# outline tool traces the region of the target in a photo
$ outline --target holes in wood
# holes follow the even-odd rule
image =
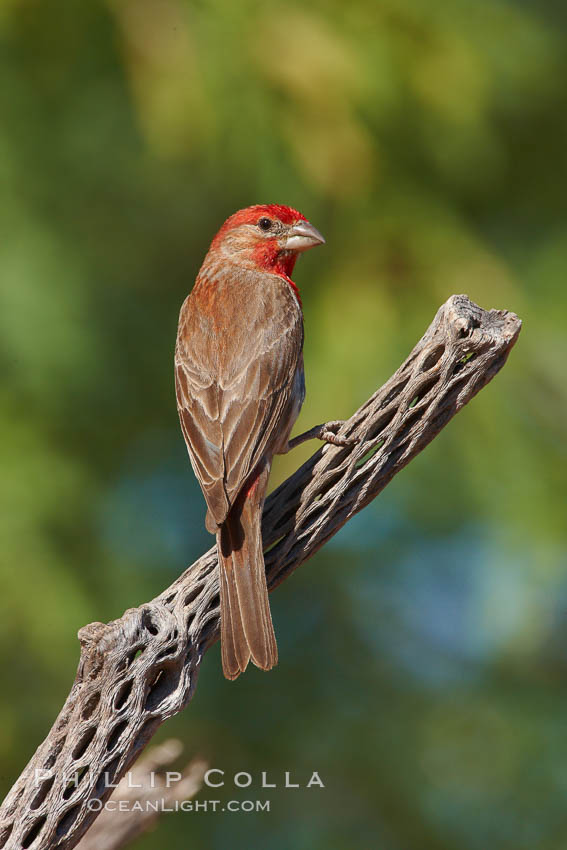
[[[36,821],[28,832],[27,832],[22,841],[22,847],[25,850],[31,846],[31,845],[39,835],[46,821],[46,816],[43,816]]]
[[[157,660],[162,660],[170,656],[175,655],[178,649],[178,645],[176,642],[166,647],[157,655]]]
[[[180,672],[173,669],[167,670],[160,670],[150,686],[144,706],[145,710],[150,711],[156,710],[159,706],[175,689],[178,683]]]
[[[95,797],[101,797],[104,793],[114,782],[115,775],[120,759],[120,755],[110,761],[102,770],[97,780],[94,793]]]
[[[149,609],[144,609],[141,620],[143,628],[147,630],[151,635],[156,636],[159,632],[159,623],[155,618],[153,612]]]
[[[339,476],[341,471],[340,468],[344,462],[344,453],[340,453],[336,452],[327,462],[326,467],[326,472],[333,472],[337,469]],[[352,429],[348,436],[352,438]]]
[[[91,726],[84,732],[72,751],[72,758],[76,760],[82,757],[96,734],[96,726]]]
[[[378,451],[384,444],[386,440],[382,439],[375,445],[370,448],[356,463],[356,469],[359,469],[366,465],[366,464]]]
[[[391,422],[393,419],[397,411],[394,407],[383,412],[369,430],[367,436],[367,440],[371,440],[380,435]]]
[[[146,647],[144,646],[140,646],[135,649],[131,651],[127,657],[126,667],[129,668],[136,659],[141,656],[144,651]]]
[[[116,711],[120,711],[126,704],[131,694],[133,685],[133,679],[129,679],[122,683],[114,699],[114,707]]]
[[[187,657],[188,662],[195,654],[201,655],[205,652],[218,627],[218,619],[215,617],[207,621],[203,627],[202,626],[200,637],[196,647],[194,644],[188,648]]]
[[[383,404],[386,405],[395,400],[405,388],[409,381],[409,377],[400,382],[390,390],[383,401]]]
[[[56,833],[57,837],[64,836],[70,829],[77,817],[81,809],[80,803],[76,803],[72,808],[67,811],[59,821],[56,828]]]
[[[473,330],[480,328],[480,321],[473,318],[469,318],[468,323],[466,327],[461,327],[458,333],[458,337],[463,338],[470,336]]]
[[[185,608],[186,607],[192,604],[203,590],[203,585],[198,585],[194,588],[185,596],[183,604]]]
[[[86,720],[90,718],[97,707],[99,703],[100,699],[100,692],[97,691],[90,696],[84,706],[81,715],[83,720]]]
[[[453,369],[453,375],[454,375],[461,371],[467,363],[476,358],[476,354],[473,352],[469,352],[463,356],[456,364]]]
[[[160,670],[150,686],[144,707],[147,709],[152,702],[154,696],[158,690],[163,679],[165,675],[163,670],[164,669]]]
[[[320,498],[325,493],[338,481],[339,481],[343,473],[343,469],[336,469],[332,467],[327,469],[322,477],[320,486],[322,491],[317,494],[316,498]]]
[[[63,792],[62,797],[64,800],[68,800],[76,789],[77,786],[75,781],[72,778],[67,784]]]
[[[88,771],[88,767],[89,766],[85,765],[79,769],[71,776],[62,796],[66,800],[70,798],[78,787],[84,777]]]
[[[0,848],[4,847],[13,830],[13,823],[4,827],[0,832]]]
[[[30,809],[34,810],[39,808],[45,800],[54,783],[55,775],[54,775],[41,782],[37,792],[32,800],[30,804]]]
[[[411,401],[408,406],[410,408],[414,407],[435,387],[439,380],[438,376],[435,376],[423,382],[421,386],[420,386],[416,395]]]
[[[433,351],[428,354],[424,361],[422,365],[422,370],[427,371],[434,367],[439,361],[443,355],[445,351],[445,345],[438,345]]]
[[[391,452],[388,459],[388,464],[395,465],[407,449],[407,444],[404,442]]]
[[[398,440],[405,440],[413,427],[422,417],[424,412],[421,408],[406,415],[403,426],[397,434],[396,436]]]
[[[127,727],[128,721],[124,720],[115,725],[108,739],[106,747],[107,751],[111,751],[115,748],[118,743],[120,738]]]

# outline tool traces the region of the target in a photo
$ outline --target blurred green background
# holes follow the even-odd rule
[[[271,598],[282,661],[270,676],[252,669],[234,685],[222,679],[218,645],[207,655],[192,706],[161,729],[159,739],[175,735],[228,775],[244,771],[303,782],[318,770],[325,790],[219,789],[200,798],[272,799],[271,814],[168,814],[139,850],[157,847],[425,850],[563,850],[567,845],[567,628],[566,487],[567,7],[555,0],[368,0],[297,2],[234,0],[3,1],[0,5],[0,270],[1,792],[5,793],[52,723],[73,678],[78,657],[77,628],[92,620],[109,620],[157,594],[213,542],[203,528],[204,504],[188,462],[176,415],[172,363],[177,314],[212,237],[226,216],[252,202],[278,202],[296,206],[326,235],[327,245],[301,259],[296,270],[306,317],[307,399],[297,428],[348,415],[398,366],[449,294],[464,292],[483,306],[512,309],[524,320],[524,330],[504,372],[378,498]],[[315,447],[310,444],[275,462],[272,486],[285,478]]]

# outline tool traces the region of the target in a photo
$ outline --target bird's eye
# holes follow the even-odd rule
[[[272,220],[266,217],[263,217],[258,221],[258,225],[261,230],[265,232],[271,229],[273,223]]]

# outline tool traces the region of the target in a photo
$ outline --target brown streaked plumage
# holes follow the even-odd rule
[[[225,677],[235,679],[251,660],[266,671],[277,663],[277,651],[268,598],[261,535],[261,516],[273,454],[288,451],[290,433],[304,399],[303,346],[303,323],[300,296],[290,277],[298,253],[324,241],[314,227],[294,209],[277,205],[258,205],[238,212],[227,220],[211,244],[193,289],[181,308],[175,356],[176,394],[181,425],[193,467],[207,502],[206,528],[217,536],[220,576],[222,664]],[[324,425],[308,434],[341,443]]]

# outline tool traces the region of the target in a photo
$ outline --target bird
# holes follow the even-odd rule
[[[318,230],[297,210],[281,204],[256,204],[236,212],[225,221],[213,239],[191,291],[181,306],[175,350],[175,383],[178,414],[190,461],[206,501],[206,529],[216,536],[219,568],[221,653],[223,673],[231,681],[245,671],[250,660],[265,672],[277,663],[278,653],[268,597],[261,533],[261,520],[273,455],[285,453],[307,439],[316,438],[341,446],[350,442],[336,433],[343,423],[336,420],[319,425],[290,440],[290,434],[305,398],[303,350],[304,332],[301,293],[291,277],[298,254],[326,242]]]

